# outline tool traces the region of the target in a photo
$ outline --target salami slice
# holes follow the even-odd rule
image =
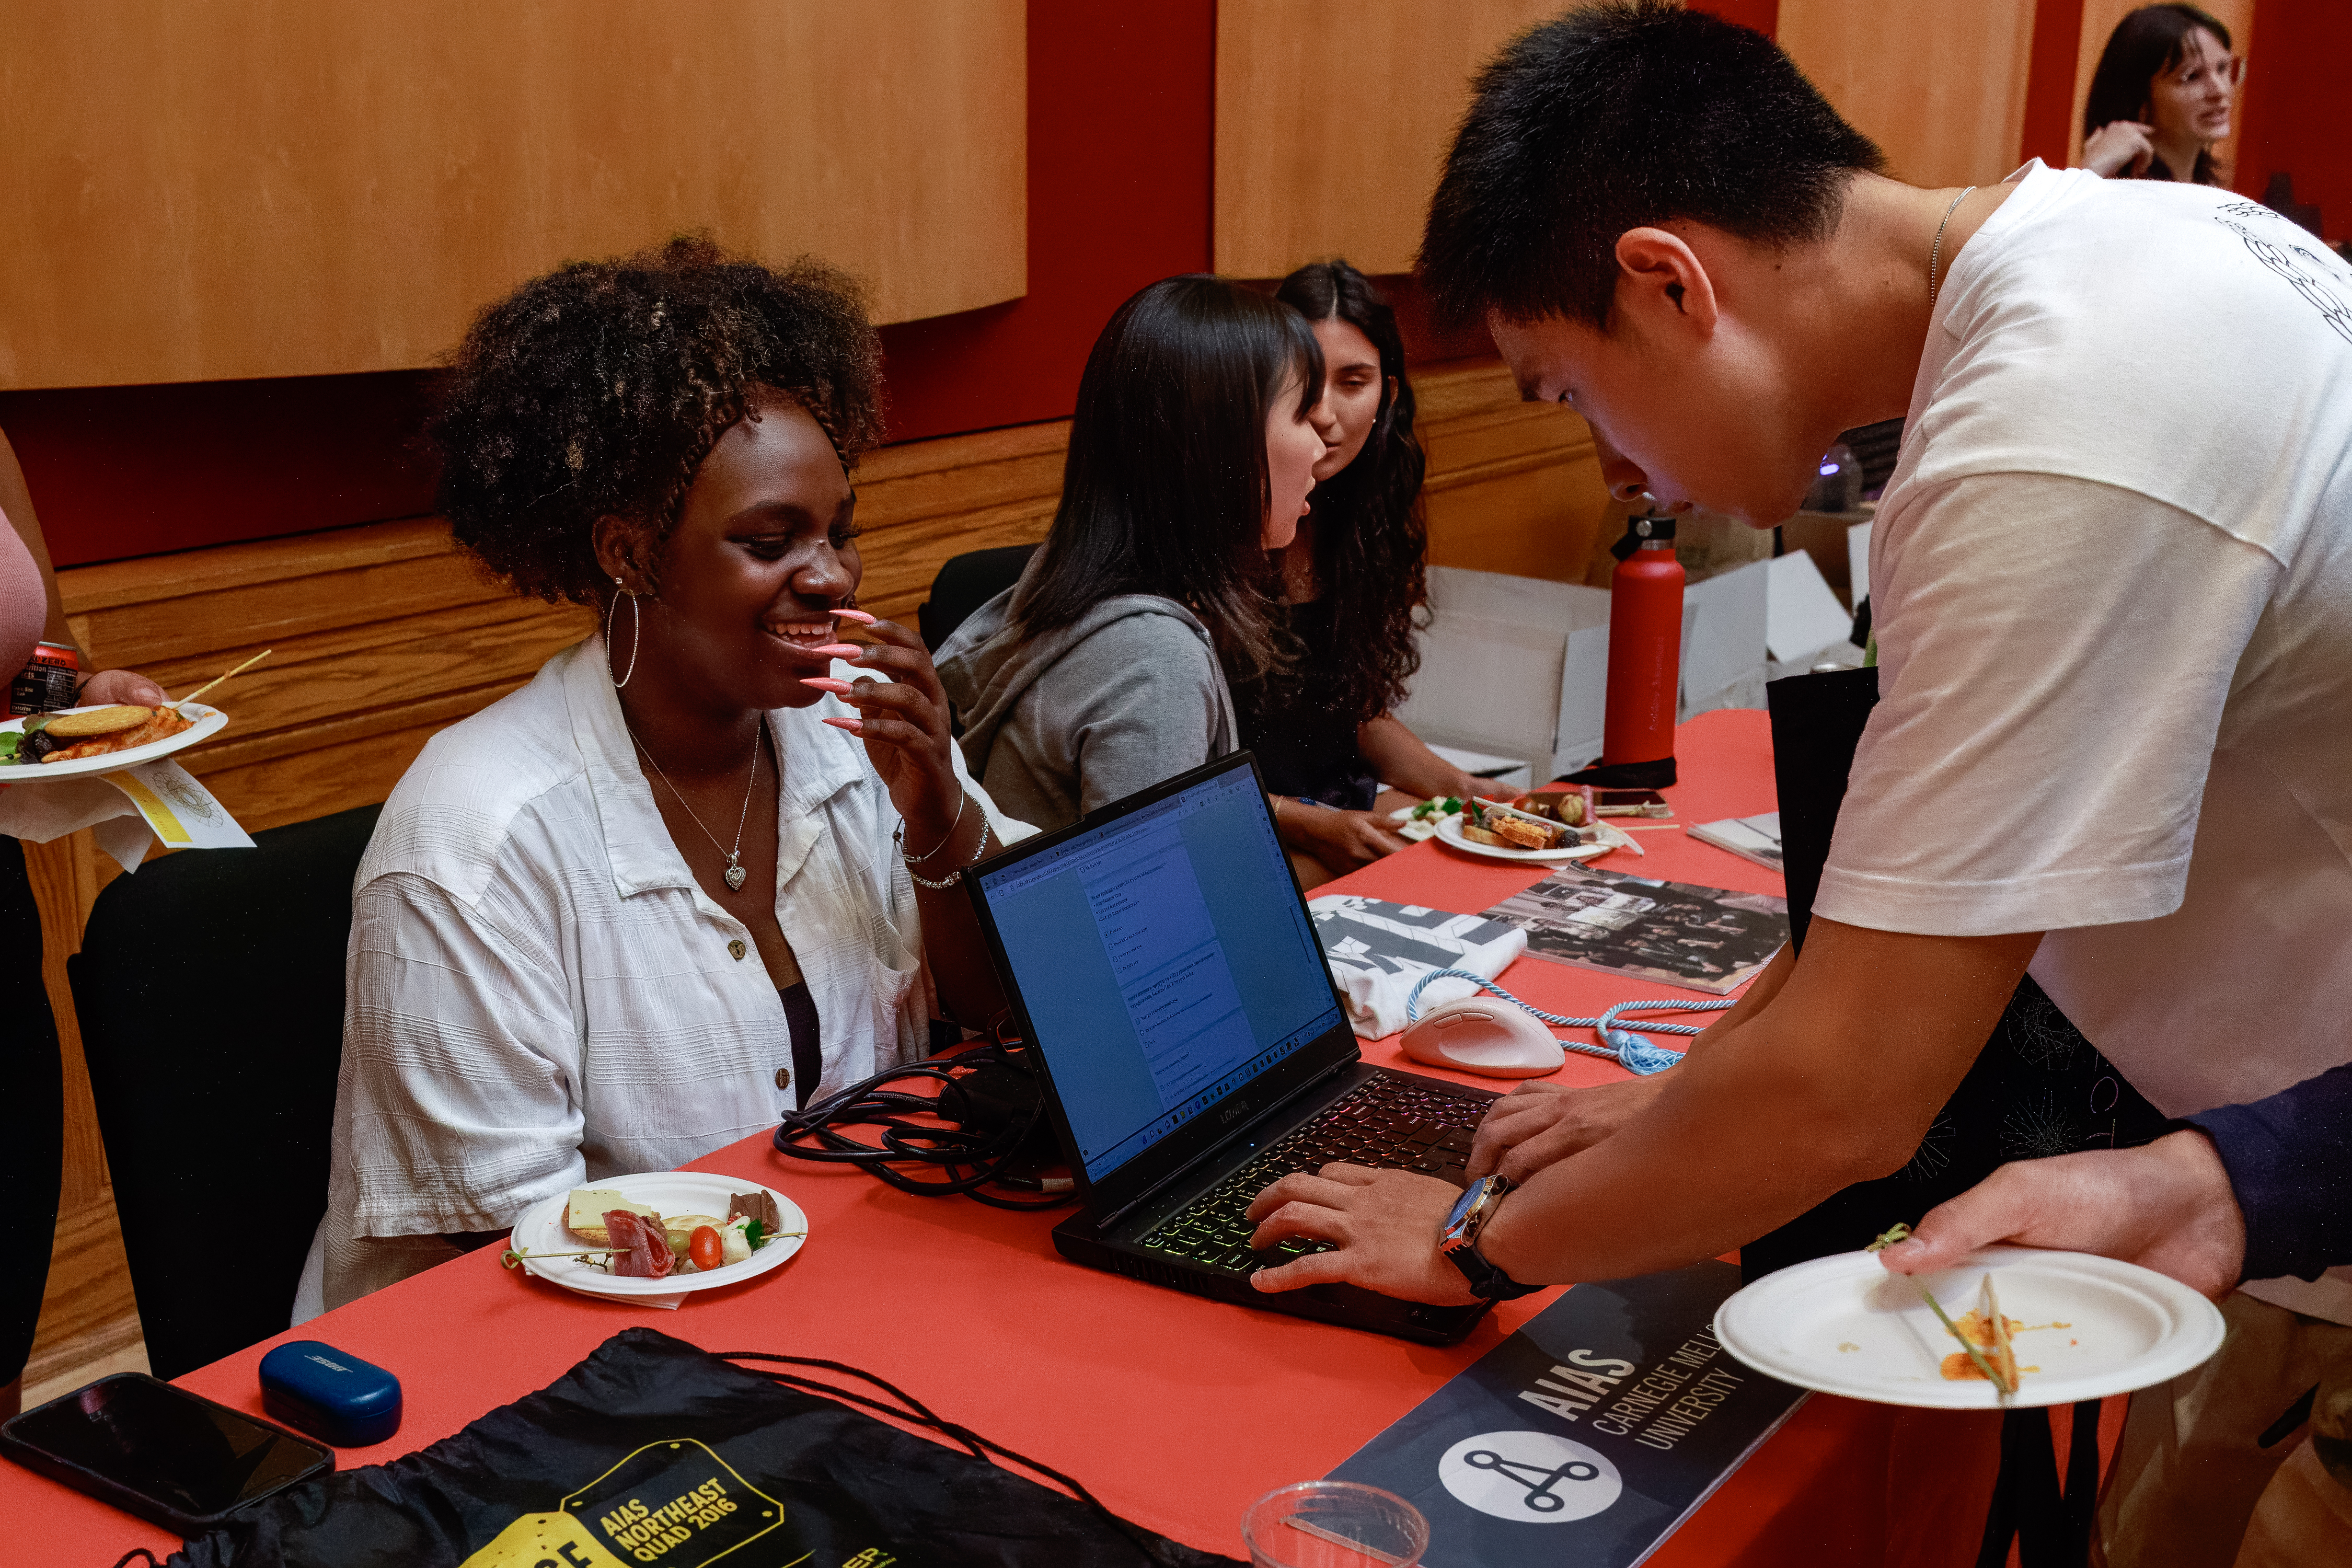
[[[658,1279],[667,1277],[671,1271],[674,1261],[659,1215],[644,1216],[626,1210],[612,1210],[603,1215],[612,1246],[617,1249],[606,1267],[614,1276]]]

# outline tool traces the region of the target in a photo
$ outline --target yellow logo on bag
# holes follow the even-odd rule
[[[664,1568],[702,1568],[784,1525],[782,1504],[752,1487],[704,1443],[682,1439],[652,1444],[636,1450],[562,1502],[560,1513],[524,1515],[466,1560],[460,1568],[632,1568],[640,1563]],[[806,1562],[806,1552],[783,1565]]]

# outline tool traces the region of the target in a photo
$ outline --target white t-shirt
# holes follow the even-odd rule
[[[2352,273],[2295,225],[2221,191],[2160,182],[2116,182],[2034,165],[1958,256],[1935,310],[1895,475],[1879,507],[1869,562],[1883,692],[1860,745],[1816,908],[1832,920],[1880,930],[1962,935],[2047,931],[2031,972],[2072,1020],[2160,1110],[2175,1115],[2264,1096],[2352,1058]],[[2352,1283],[2266,1283],[2258,1295],[2352,1322]]]
[[[439,1234],[504,1227],[542,1199],[626,1172],[668,1170],[773,1124],[796,1098],[774,1076],[791,1058],[783,1006],[746,928],[700,889],[659,814],[608,677],[602,639],[594,638],[554,656],[528,685],[432,739],[390,797],[356,877],[344,1040],[331,1165],[330,1200],[297,1298],[297,1323],[453,1255]],[[927,1052],[933,1000],[913,886],[891,836],[899,817],[859,744],[820,721],[853,713],[830,695],[808,708],[772,710],[767,726],[781,767],[776,911],[819,1016],[822,1096]],[[952,766],[1003,843],[1034,832],[1001,816],[950,747]]]

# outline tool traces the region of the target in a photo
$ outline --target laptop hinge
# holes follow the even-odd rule
[[[1171,1188],[1182,1184],[1204,1165],[1214,1162],[1232,1143],[1252,1137],[1269,1119],[1287,1110],[1306,1095],[1338,1074],[1357,1068],[1362,1061],[1360,1049],[1338,1061],[1305,1082],[1281,1101],[1237,1128],[1234,1131],[1115,1209],[1100,1216],[1096,1222],[1099,1229],[1113,1229],[1128,1215],[1151,1204]]]

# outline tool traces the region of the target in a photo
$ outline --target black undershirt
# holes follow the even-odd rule
[[[789,1032],[793,1086],[796,1093],[795,1108],[805,1108],[814,1091],[822,1073],[818,1013],[804,980],[778,990],[784,1011]]]

